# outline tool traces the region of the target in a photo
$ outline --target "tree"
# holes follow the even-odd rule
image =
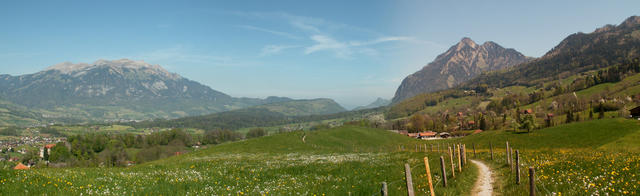
[[[487,122],[485,117],[483,117],[485,116],[481,114],[480,117],[480,122],[479,129],[484,130],[482,131],[486,131],[487,129]]]
[[[418,132],[423,130],[425,129],[424,124],[425,126],[425,119],[423,115],[416,113],[413,115],[412,115],[410,119],[411,127],[410,131],[414,132]]]
[[[516,132],[520,126],[520,124],[517,119],[512,119],[511,122],[511,126],[514,132]]]
[[[502,122],[503,126],[506,122],[507,118],[507,114],[505,113],[503,113]]]
[[[25,164],[34,163],[39,159],[38,149],[28,149],[27,150],[23,157],[22,158],[21,162]]]
[[[44,147],[43,152],[43,160],[48,161],[49,159],[49,155],[48,148],[46,147]]]
[[[530,114],[524,116],[526,117],[523,120],[522,128],[526,129],[528,133],[529,132],[530,132],[537,127],[534,116]]]
[[[264,129],[260,128],[256,128],[252,129],[246,134],[245,138],[249,139],[250,138],[254,138],[261,137],[266,135],[266,131]]]
[[[570,123],[573,122],[574,119],[572,110],[567,110],[566,119],[566,123]]]
[[[60,142],[59,142],[52,148],[49,157],[49,161],[52,162],[63,162],[68,160],[71,158],[71,154],[65,144],[66,143]]]
[[[594,110],[590,109],[589,114],[589,118],[590,120],[593,119],[593,111]]]
[[[602,103],[600,103],[599,106],[599,114],[598,119],[603,119],[605,114],[604,111],[604,107]]]

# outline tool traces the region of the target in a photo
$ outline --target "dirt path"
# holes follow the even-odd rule
[[[472,160],[470,161],[476,164],[479,170],[478,174],[478,178],[471,193],[471,195],[476,196],[491,196],[493,193],[493,187],[492,185],[493,181],[492,177],[492,173],[489,167],[481,161]]]

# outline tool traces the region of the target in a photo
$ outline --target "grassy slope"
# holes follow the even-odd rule
[[[509,141],[510,145],[523,149],[544,149],[567,148],[597,148],[601,146],[620,139],[627,135],[640,132],[640,122],[633,120],[615,118],[617,119],[607,119],[588,121],[578,123],[566,124],[540,130],[536,130],[532,133],[516,133],[504,131],[488,131],[460,139],[465,143],[485,143],[492,142],[495,144],[500,143],[501,146],[504,141]]]
[[[141,195],[147,194],[154,195],[217,194],[282,195],[293,194],[314,195],[345,195],[349,193],[353,195],[371,195],[379,192],[380,182],[388,182],[391,195],[406,195],[406,186],[404,182],[404,163],[411,163],[415,190],[422,193],[427,190],[423,160],[425,153],[396,151],[399,144],[406,145],[408,149],[421,141],[415,140],[393,133],[382,130],[357,127],[341,127],[328,130],[308,132],[293,132],[232,143],[228,143],[195,152],[128,168],[104,168],[38,169],[26,171],[9,171],[0,173],[0,192],[10,195],[56,193],[83,194],[96,193],[123,193]],[[450,186],[446,189],[441,187],[438,157],[443,155],[436,153],[427,153],[436,185],[438,195],[466,195],[475,181],[476,171],[470,167],[450,181]]]
[[[560,193],[564,195],[572,195],[611,194],[615,195],[632,194],[638,194],[640,183],[637,176],[640,170],[640,121],[621,118],[597,120],[567,124],[535,131],[531,133],[517,133],[502,131],[489,131],[453,140],[459,142],[465,143],[471,148],[474,143],[478,153],[478,157],[491,165],[496,172],[497,181],[496,191],[504,195],[526,195],[528,179],[524,168],[532,166],[536,169],[538,194],[543,195],[552,195]],[[514,178],[515,174],[505,162],[505,141],[509,141],[511,148],[520,150],[523,169],[520,174],[522,178],[521,185],[514,185]],[[494,159],[490,159],[488,147],[490,141],[493,145]]]

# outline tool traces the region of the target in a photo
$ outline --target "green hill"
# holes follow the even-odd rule
[[[501,146],[504,141],[508,141],[513,148],[534,150],[549,149],[567,148],[576,149],[600,149],[613,147],[613,144],[618,145],[623,145],[632,144],[629,140],[623,139],[630,136],[640,134],[640,122],[636,120],[632,120],[617,118],[611,119],[594,120],[576,123],[565,124],[535,131],[529,134],[520,132],[517,133],[509,131],[488,131],[462,138],[460,141],[466,143],[476,143],[485,146],[490,142]],[[640,148],[640,143],[635,142],[635,149]],[[627,150],[633,150],[634,148],[630,148]]]
[[[273,103],[256,106],[252,108],[262,108],[288,116],[296,116],[319,115],[337,113],[347,111],[332,99],[327,99],[319,98],[321,99],[301,100],[294,100],[290,101]]]

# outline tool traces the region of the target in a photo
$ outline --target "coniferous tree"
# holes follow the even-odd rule
[[[488,130],[487,129],[487,122],[484,116],[485,115],[481,115],[480,120],[480,124],[479,126],[481,126],[478,128],[484,131]]]
[[[49,155],[48,148],[46,147],[44,147],[43,152],[43,160],[48,161],[49,159]]]
[[[599,114],[598,119],[603,119],[605,114],[604,112],[604,108],[602,103],[600,103],[599,106]]]
[[[573,112],[570,110],[568,110],[566,116],[566,123],[571,123],[573,120]]]

